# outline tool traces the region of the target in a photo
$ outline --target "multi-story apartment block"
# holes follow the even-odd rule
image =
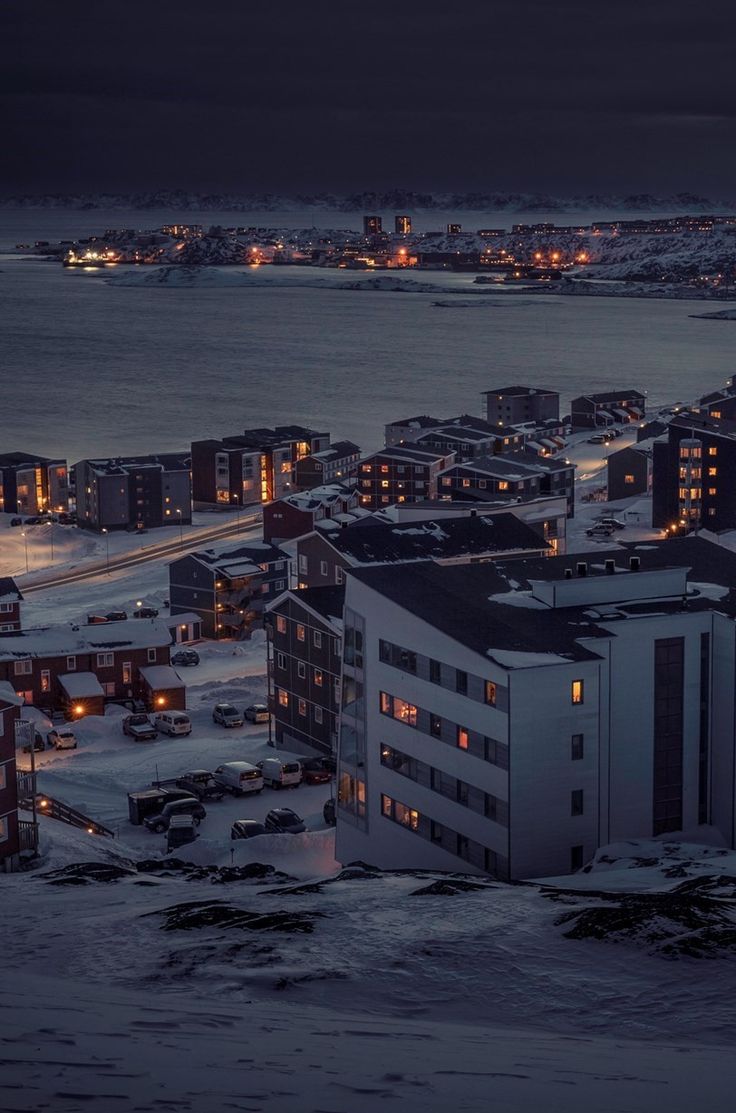
[[[0,635],[6,635],[19,632],[22,628],[20,607],[23,597],[12,577],[0,577]]]
[[[693,528],[704,527],[714,531],[736,529],[736,422],[715,418],[707,414],[688,412],[673,417],[668,427],[667,438],[658,439],[654,445],[652,490],[653,494],[653,526],[663,528]]]
[[[270,605],[267,614],[269,705],[273,717],[275,746],[299,752],[314,751],[324,754],[336,753],[340,695],[342,617],[344,587],[330,586],[284,593]]]
[[[36,515],[44,511],[67,512],[69,502],[67,464],[65,460],[48,458],[21,452],[0,453],[0,512]]]
[[[356,521],[360,517],[368,516],[371,512],[360,507],[358,493],[355,487],[336,482],[289,495],[266,505],[263,510],[263,536],[265,542],[277,544],[283,541],[301,536],[312,531],[322,522],[332,522],[337,526],[343,523]]]
[[[544,495],[557,496],[564,495],[567,500],[569,518],[574,515],[574,481],[575,465],[559,459],[543,458],[527,451],[511,455],[485,457],[454,464],[439,474],[438,481],[439,498],[449,499],[497,501],[503,499],[524,501],[536,499]]]
[[[196,508],[233,505],[238,506],[271,501],[291,492],[295,487],[294,469],[298,461],[329,448],[330,433],[320,433],[302,426],[291,425],[245,430],[244,434],[193,442],[191,447],[193,499]]]
[[[496,513],[487,517],[480,512],[474,516],[443,517],[439,520],[381,521],[378,515],[355,524],[326,529],[329,523],[297,542],[297,581],[299,589],[343,584],[347,570],[368,566],[395,564],[429,559],[445,563],[475,563],[521,555],[545,554],[553,548],[529,525],[511,513]]]
[[[596,554],[595,565],[558,558],[456,568],[432,563],[355,570],[346,578],[336,855],[340,862],[369,861],[383,868],[427,868],[468,871],[518,879],[574,872],[607,843],[715,827],[729,846],[736,846],[735,769],[736,555],[698,537]]]
[[[575,429],[606,427],[619,422],[626,423],[641,421],[645,417],[646,403],[645,395],[633,389],[600,392],[574,398],[571,403],[571,425]]]
[[[421,433],[441,426],[448,423],[448,419],[435,418],[428,415],[421,415],[410,418],[401,419],[387,424],[384,428],[384,442],[387,449],[407,442],[413,442]]]
[[[364,458],[352,466],[351,474],[356,479],[361,506],[375,510],[394,502],[415,501],[437,497],[437,475],[454,461],[454,452],[444,454],[429,450],[420,450],[412,446],[398,446],[383,449],[372,455]]]
[[[74,465],[76,492],[77,520],[79,527],[97,532],[128,529],[143,529],[191,524],[191,494],[190,461],[188,454],[165,453],[156,455],[82,460]]]
[[[294,466],[294,486],[300,490],[307,490],[330,483],[343,482],[347,479],[352,465],[360,459],[360,446],[348,440],[343,440],[332,444],[324,449],[297,460]]]
[[[732,421],[736,420],[736,376],[730,376],[723,389],[707,394],[699,399],[699,409],[715,419],[722,419]]]
[[[401,214],[395,214],[395,233],[401,235],[407,235],[412,233],[412,221],[410,216]]]
[[[0,681],[7,681],[24,703],[52,711],[63,711],[69,720],[91,714],[103,714],[105,701],[141,700],[149,710],[182,709],[185,705],[185,686],[170,664],[171,635],[165,623],[155,620],[130,620],[77,627],[62,625],[27,631],[0,639]]]
[[[19,718],[22,698],[17,696],[12,686],[4,681],[0,681],[0,871],[9,872],[18,867],[20,845],[15,738],[15,724]]]
[[[169,568],[170,615],[199,615],[202,634],[209,638],[245,638],[254,628],[261,627],[266,604],[289,587],[289,555],[283,550],[263,542],[250,542],[219,551],[211,549],[190,553],[170,563]]]
[[[413,442],[417,448],[430,449],[448,454],[454,452],[456,461],[468,460],[493,454],[514,452],[523,449],[526,438],[524,433],[517,429],[504,426],[493,427],[481,419],[466,416],[455,419],[449,423],[420,434]]]
[[[647,495],[651,493],[653,473],[654,440],[650,438],[621,449],[608,456],[607,463],[607,494],[609,502],[637,495]]]
[[[540,424],[550,420],[559,420],[559,393],[547,389],[519,385],[482,392],[486,405],[486,419],[492,425],[508,426],[529,423]]]

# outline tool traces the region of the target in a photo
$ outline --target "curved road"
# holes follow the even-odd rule
[[[72,584],[96,577],[103,573],[111,573],[124,570],[168,556],[172,557],[199,549],[206,543],[231,537],[237,538],[243,535],[243,541],[261,521],[261,512],[242,516],[239,521],[200,530],[185,537],[183,543],[178,539],[148,546],[142,551],[114,556],[109,559],[86,564],[83,568],[73,569],[60,573],[47,573],[29,583],[24,582],[25,577],[17,577],[21,591],[24,595],[54,587]]]

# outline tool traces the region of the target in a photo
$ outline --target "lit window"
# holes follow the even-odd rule
[[[287,626],[286,617],[279,615],[276,619],[276,628],[279,633],[284,634],[286,633]]]
[[[469,747],[469,734],[466,728],[458,726],[457,731],[457,747],[466,751]]]
[[[508,481],[502,481],[504,480],[498,482],[498,491],[505,491],[509,489],[509,485]]]
[[[288,707],[289,701],[289,697],[287,692],[282,689],[278,689],[278,701],[280,705],[284,707]]]
[[[633,474],[626,474],[624,478],[625,484],[630,485],[634,484],[635,478]]]
[[[717,494],[717,490],[715,487],[712,487],[708,488],[708,495],[711,496],[716,496]]]
[[[573,680],[571,687],[571,700],[573,704],[582,704],[584,700],[584,684],[583,680]]]
[[[381,473],[386,474],[390,471],[388,465],[381,465],[380,469]]]
[[[708,452],[709,456],[717,456],[717,451],[718,453],[717,447],[709,447]]]
[[[323,674],[321,670],[315,668],[314,673],[314,682],[316,686],[323,686]]]
[[[715,467],[709,467],[708,470],[708,476],[711,477],[716,477],[717,475],[717,468]]]
[[[298,714],[303,717],[306,717],[307,713],[307,705],[305,700],[299,698],[298,703]]]
[[[485,702],[490,705],[496,706],[497,692],[496,684],[490,681],[486,681],[485,688]]]
[[[302,624],[297,624],[296,631],[297,640],[304,642],[305,640],[305,626]]]

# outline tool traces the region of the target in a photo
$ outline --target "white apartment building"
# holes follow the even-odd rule
[[[426,868],[481,873],[514,879],[555,875],[580,869],[600,845],[627,838],[658,836],[712,824],[732,848],[735,843],[734,680],[736,673],[736,555],[701,538],[684,538],[641,547],[619,548],[579,562],[566,556],[457,567],[429,563],[355,570],[347,575],[337,821],[337,858],[343,863],[361,860],[383,868]]]

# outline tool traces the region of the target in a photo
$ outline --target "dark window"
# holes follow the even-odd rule
[[[583,790],[573,790],[571,793],[571,816],[579,816],[584,814],[584,809]]]
[[[437,684],[441,684],[441,666],[440,662],[430,658],[429,663],[429,678],[431,683]]]
[[[455,684],[456,691],[460,694],[467,694],[467,673],[461,670],[456,670],[456,686]]]
[[[570,869],[572,873],[582,868],[584,861],[584,846],[572,846],[570,852]]]
[[[584,738],[583,734],[573,734],[571,738],[571,760],[579,760],[583,758],[584,754]]]
[[[433,737],[441,738],[442,732],[442,718],[438,715],[430,713],[430,732]]]
[[[654,665],[654,764],[653,787],[653,831],[655,835],[678,830],[682,828],[683,752],[683,692],[684,670],[684,638],[672,638],[655,640]]]

